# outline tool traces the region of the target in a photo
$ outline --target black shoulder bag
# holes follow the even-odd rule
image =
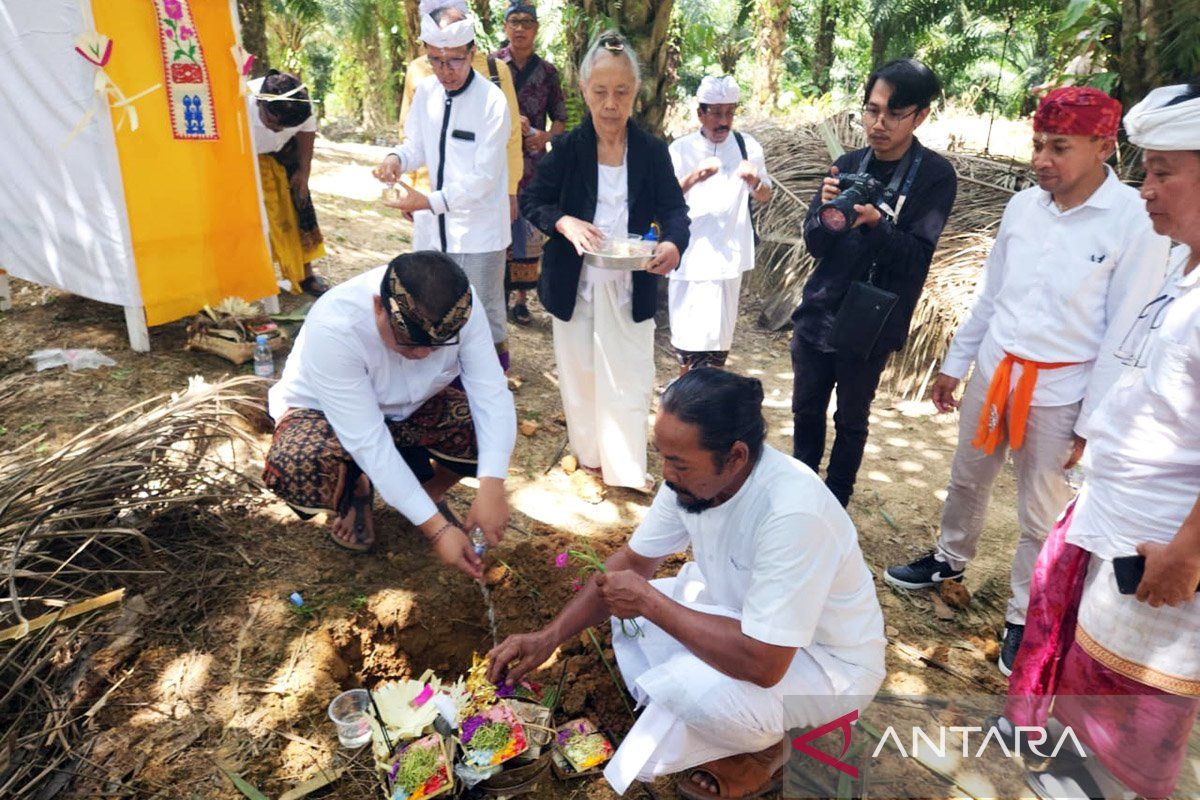
[[[876,264],[873,260],[865,276],[866,280],[852,282],[833,322],[828,342],[839,354],[857,360],[867,360],[874,350],[880,335],[898,300],[897,294],[876,285]],[[923,147],[916,141],[897,168],[890,184],[884,193],[885,205],[892,204],[895,210],[881,209],[896,220],[911,189],[923,157]],[[859,166],[858,172],[866,172],[873,152],[869,148]]]
[[[753,243],[757,247],[760,240],[752,211],[752,197],[748,197],[747,204],[753,236]],[[739,149],[742,159],[748,161],[748,152],[744,138],[742,134],[736,130],[732,132]]]

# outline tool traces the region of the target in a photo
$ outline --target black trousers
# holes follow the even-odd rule
[[[853,359],[821,351],[793,333],[791,351],[794,375],[793,399],[794,433],[793,456],[818,472],[824,454],[826,435],[826,413],[832,394],[836,388],[837,403],[834,416],[835,436],[826,473],[826,485],[844,506],[848,505],[862,460],[869,429],[870,407],[889,353],[874,354],[867,360]]]

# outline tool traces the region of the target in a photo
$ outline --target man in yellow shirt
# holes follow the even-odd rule
[[[508,172],[508,191],[511,220],[515,221],[517,214],[517,192],[523,173],[522,128],[520,120],[520,112],[510,69],[504,61],[492,58],[483,49],[475,49],[471,67],[486,78],[499,86],[506,98],[512,126],[506,148]],[[415,91],[420,82],[434,73],[425,54],[411,61],[406,70],[402,101],[399,118],[399,137],[401,143],[404,139],[404,127]],[[462,0],[421,0],[420,12],[423,16],[442,7],[455,6],[468,13],[467,4]],[[410,185],[423,192],[430,191],[428,171],[423,167],[408,176]]]

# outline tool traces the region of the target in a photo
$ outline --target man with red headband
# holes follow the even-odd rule
[[[974,557],[994,483],[1011,449],[1016,474],[1019,538],[1012,564],[1011,589],[998,668],[1009,675],[1022,639],[1034,563],[1048,532],[1073,493],[1066,474],[1081,458],[1086,440],[1078,433],[1122,368],[1115,355],[1120,339],[1163,278],[1169,241],[1155,233],[1136,190],[1123,185],[1106,162],[1113,153],[1122,109],[1118,101],[1090,86],[1054,89],[1042,99],[1034,118],[1033,165],[1038,185],[1017,193],[1007,205],[972,308],[955,335],[931,392],[939,413],[960,408],[959,435],[936,549],[910,563],[888,568],[884,577],[892,585],[908,589],[932,587],[946,580],[961,580],[967,563]],[[975,369],[959,402],[953,394],[974,363]]]

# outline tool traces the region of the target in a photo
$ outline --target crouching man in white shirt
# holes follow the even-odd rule
[[[312,306],[278,383],[269,392],[269,410],[277,425],[264,472],[265,484],[303,517],[322,512],[335,513],[330,537],[335,544],[356,551],[369,550],[376,540],[370,514],[373,490],[422,531],[440,560],[474,578],[481,578],[481,564],[464,529],[481,528],[491,546],[500,541],[509,516],[504,484],[517,428],[514,404],[493,348],[486,316],[462,269],[442,253],[424,251],[400,255],[386,266],[373,269],[331,289]],[[445,492],[465,475],[478,476],[480,488],[464,524],[457,521],[443,502]],[[463,388],[451,385],[459,377]]]
[[[786,730],[823,724],[853,710],[876,692],[885,675],[883,620],[873,583],[858,545],[855,527],[837,500],[806,466],[766,445],[760,381],[701,366],[680,378],[665,392],[653,435],[663,459],[664,484],[634,535],[543,630],[509,637],[490,653],[490,679],[514,682],[546,661],[560,644],[613,615],[614,649],[625,682],[644,711],[604,773],[616,792],[623,793],[632,781],[690,770],[678,783],[686,797],[755,796],[778,785],[787,757]],[[649,580],[667,556],[691,548],[693,557],[674,578]]]

